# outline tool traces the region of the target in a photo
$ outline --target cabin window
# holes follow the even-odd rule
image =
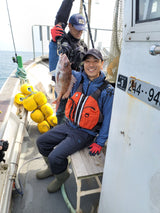
[[[151,21],[160,20],[160,0],[136,0],[136,23],[139,23]]]

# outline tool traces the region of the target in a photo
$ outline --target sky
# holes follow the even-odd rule
[[[14,40],[16,51],[32,51],[33,47],[32,46],[32,25],[49,25],[53,27],[56,14],[63,0],[40,0],[42,1],[37,0],[0,0],[0,29],[1,27],[0,34],[0,50],[14,50],[13,40],[11,35],[11,31],[8,13],[7,9],[6,2],[7,1],[9,10],[12,28]],[[104,28],[111,29],[112,27],[113,12],[114,4],[115,0],[92,0],[92,10],[90,27],[97,28]],[[72,7],[71,15],[79,12],[80,0],[75,0],[73,4],[73,9]],[[37,41],[40,37],[36,37],[37,47],[40,46],[40,41]],[[85,0],[86,8],[88,7],[88,0]]]

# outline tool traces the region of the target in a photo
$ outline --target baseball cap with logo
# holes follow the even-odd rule
[[[69,20],[69,23],[71,23],[75,29],[81,31],[82,30],[86,30],[85,26],[86,22],[84,17],[80,14],[75,14],[71,16]]]

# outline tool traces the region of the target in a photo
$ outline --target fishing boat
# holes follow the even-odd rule
[[[160,145],[159,141],[160,131],[160,81],[159,64],[160,44],[160,4],[159,0],[125,0],[127,1],[116,0],[115,5],[111,46],[109,51],[102,47],[101,52],[106,53],[107,67],[111,62],[112,70],[116,72],[115,91],[109,135],[103,173],[101,192],[82,197],[81,202],[81,208],[80,212],[92,213],[96,212],[101,213],[138,213],[142,212],[149,213],[156,213],[160,212],[160,189],[159,185],[160,179],[160,159],[159,155]],[[0,213],[6,213],[10,212],[23,213],[35,212],[59,213],[76,212],[76,197],[77,187],[74,174],[74,171],[64,185],[67,197],[63,196],[64,188],[57,193],[49,194],[46,189],[47,185],[51,182],[52,177],[45,180],[37,180],[35,177],[36,172],[46,167],[36,147],[36,140],[40,133],[35,122],[31,119],[30,112],[14,103],[15,95],[20,91],[22,78],[16,77],[17,70],[14,70],[5,83],[0,91],[0,138],[9,142],[9,146],[5,154],[5,162],[0,162]],[[26,70],[28,80],[35,90],[42,91],[47,97],[48,102],[52,103],[54,85],[51,84],[51,77],[48,68],[48,56],[43,56],[24,63],[18,57],[18,68]],[[84,180],[84,188],[95,186],[95,180]],[[119,59],[118,69],[114,67],[113,60],[118,57]],[[124,26],[120,30],[118,26]],[[122,12],[124,14],[122,23]]]
[[[160,24],[160,2],[156,0],[152,1],[143,0],[133,1],[125,0],[124,5],[123,39],[117,77],[110,129],[103,179],[101,195],[99,206],[99,213],[109,212],[110,213],[138,213],[142,212],[149,213],[158,213],[160,210],[160,166],[159,161],[160,157],[159,152],[160,145],[159,141],[160,131],[160,80],[159,64]]]

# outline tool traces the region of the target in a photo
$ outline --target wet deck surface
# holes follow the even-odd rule
[[[37,138],[40,134],[37,128],[37,125],[32,121],[30,121],[29,129],[27,131],[29,136],[25,137],[22,148],[20,163],[19,179],[23,187],[23,196],[17,193],[17,191],[13,191],[12,196],[12,200],[11,213],[69,213],[70,211],[67,206],[60,191],[57,192],[50,195],[47,191],[47,185],[52,181],[54,177],[50,177],[46,179],[42,180],[37,180],[35,175],[38,170],[45,168],[45,164],[39,153],[37,149],[36,142]],[[97,194],[88,195],[81,198],[81,208],[83,211],[83,213],[96,213],[100,194],[96,193]],[[65,183],[65,187],[67,195],[74,209],[76,208],[76,185],[75,178],[73,172],[69,178]],[[90,189],[95,187],[96,181],[93,179],[89,179],[82,182],[82,189]]]

